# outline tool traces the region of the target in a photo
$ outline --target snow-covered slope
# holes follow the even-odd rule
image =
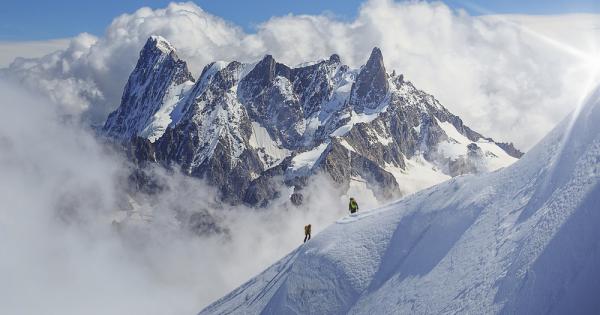
[[[522,154],[508,144],[498,143],[466,127],[460,118],[446,109],[432,96],[416,88],[400,74],[386,72],[381,50],[374,48],[365,65],[358,69],[351,69],[335,54],[327,59],[293,68],[278,62],[270,54],[253,64],[219,61],[206,65],[195,84],[184,62],[178,59],[174,49],[163,37],[151,37],[142,51],[137,65],[129,78],[120,107],[110,115],[104,127],[105,134],[131,145],[135,160],[179,166],[189,175],[205,178],[220,189],[223,199],[233,203],[264,204],[277,196],[281,181],[296,195],[300,195],[309,177],[322,170],[342,188],[349,189],[352,178],[362,178],[380,199],[388,199],[427,187],[457,175],[489,171],[512,164]]]
[[[600,228],[600,88],[590,98],[586,106],[563,122],[520,160],[509,167],[488,174],[460,176],[378,209],[343,218],[272,266],[231,293],[203,310],[200,314],[450,314],[458,313],[481,314],[499,313],[512,314],[600,314]]]

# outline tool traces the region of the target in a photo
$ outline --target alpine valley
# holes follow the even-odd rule
[[[174,47],[161,36],[152,36],[147,41],[125,87],[120,106],[110,114],[102,129],[103,134],[126,148],[131,159],[138,165],[158,164],[170,168],[179,168],[187,175],[202,178],[218,188],[223,200],[232,204],[264,205],[282,194],[288,194],[293,202],[302,203],[302,191],[311,176],[318,173],[326,174],[341,187],[360,185],[373,191],[377,199],[387,200],[420,190],[459,175],[492,171],[512,164],[523,154],[511,144],[499,143],[465,126],[460,118],[443,107],[433,96],[418,89],[400,73],[386,71],[381,50],[374,47],[365,65],[355,70],[344,64],[336,53],[327,59],[291,67],[278,62],[270,55],[255,63],[226,62],[218,61],[206,65],[196,79],[185,62],[179,58]]]

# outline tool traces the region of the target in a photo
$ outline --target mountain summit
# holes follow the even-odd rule
[[[219,188],[224,201],[262,205],[281,194],[281,178],[298,200],[309,177],[323,171],[342,187],[362,186],[373,191],[377,198],[385,199],[419,190],[457,175],[495,170],[513,163],[522,154],[509,144],[498,143],[468,128],[458,116],[452,114],[432,96],[416,88],[401,75],[387,73],[380,48],[374,48],[366,64],[359,69],[353,69],[341,63],[341,58],[334,54],[328,59],[293,68],[277,61],[269,54],[255,64],[217,61],[205,66],[197,80],[192,77],[185,62],[179,59],[174,48],[162,37],[151,37],[140,53],[140,58],[127,83],[120,106],[109,116],[103,131],[110,137],[128,146],[135,160],[141,163],[158,163],[167,166],[178,165],[189,175],[204,178]]]
[[[166,127],[173,121],[172,112],[179,99],[177,93],[181,93],[192,86],[194,82],[192,75],[189,71],[186,62],[179,58],[175,50],[167,40],[159,36],[152,36],[147,41],[140,53],[140,57],[134,70],[130,76],[123,93],[121,104],[117,110],[110,114],[104,126],[104,130],[109,136],[123,140],[129,140],[133,137],[143,137],[153,141],[161,137]]]
[[[365,108],[368,109],[373,109],[379,105],[388,94],[389,90],[388,74],[387,73],[383,61],[383,56],[379,48],[375,47],[372,52],[365,66],[360,71],[352,87],[350,99],[350,103],[354,108],[356,112],[363,112]]]

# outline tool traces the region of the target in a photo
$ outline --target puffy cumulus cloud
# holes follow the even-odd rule
[[[62,109],[42,98],[31,96],[20,88],[0,80],[0,107],[3,111],[0,120],[0,235],[2,242],[0,265],[1,295],[0,314],[192,314],[240,284],[301,244],[303,237],[303,225],[313,224],[313,236],[347,212],[347,196],[326,177],[316,177],[308,187],[304,207],[290,206],[285,194],[268,209],[254,209],[217,204],[215,191],[203,182],[177,173],[169,174],[162,169],[149,170],[162,185],[163,190],[155,195],[127,194],[125,178],[130,171],[122,156],[97,141],[90,131],[72,120],[63,118]],[[376,205],[370,192],[355,188],[352,192],[358,199],[363,210]]]
[[[139,56],[139,51],[149,36],[156,34],[160,34],[170,39],[184,57],[194,56],[186,59],[197,68],[211,61],[216,56],[222,55],[224,50],[234,42],[238,42],[242,34],[238,28],[217,17],[210,15],[191,3],[180,4],[172,3],[166,9],[153,10],[144,7],[131,14],[124,14],[114,19],[100,38],[84,33],[74,38],[67,49],[36,59],[17,58],[3,73],[27,86],[42,91],[54,102],[61,105],[67,113],[89,119],[95,124],[103,123],[106,117],[119,103],[123,87]]]
[[[125,14],[115,18],[100,39],[84,34],[74,39],[68,50],[37,59],[17,60],[4,72],[29,86],[41,89],[54,101],[62,104],[74,115],[79,114],[97,124],[103,122],[108,113],[118,105],[124,84],[137,59],[138,53],[148,36],[156,34],[166,37],[178,50],[181,57],[188,61],[194,74],[198,75],[204,65],[215,60],[254,61],[267,53],[290,65],[323,58],[333,53],[340,54],[344,62],[356,67],[365,62],[372,47],[377,46],[382,48],[387,67],[403,73],[419,87],[435,95],[446,106],[461,117],[476,130],[503,141],[515,141],[519,147],[527,149],[543,136],[549,129],[573,108],[584,93],[580,82],[587,79],[589,72],[580,56],[543,38],[551,37],[555,41],[566,41],[569,45],[586,52],[590,49],[587,40],[600,38],[597,15],[571,15],[533,18],[513,16],[471,16],[463,11],[456,11],[439,2],[394,2],[390,0],[374,0],[363,3],[355,20],[341,21],[327,15],[290,15],[275,17],[259,25],[254,33],[248,34],[235,25],[204,11],[193,3],[173,3],[162,9],[142,8],[131,14]]]
[[[4,69],[4,75],[17,80],[21,84],[45,95],[53,102],[61,105],[64,114],[78,116],[87,111],[92,111],[106,100],[95,82],[89,76],[92,70],[78,66],[88,53],[90,49],[96,42],[98,38],[86,33],[82,33],[71,40],[67,49],[57,51],[40,58],[18,58],[13,61],[8,69]]]

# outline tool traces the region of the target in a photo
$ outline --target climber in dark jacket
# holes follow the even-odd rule
[[[309,224],[304,227],[305,236],[304,241],[305,243],[308,239],[309,241],[311,237],[311,224]]]
[[[349,206],[349,210],[351,214],[352,214],[358,211],[359,208],[357,203],[355,199],[352,196],[350,199]]]

